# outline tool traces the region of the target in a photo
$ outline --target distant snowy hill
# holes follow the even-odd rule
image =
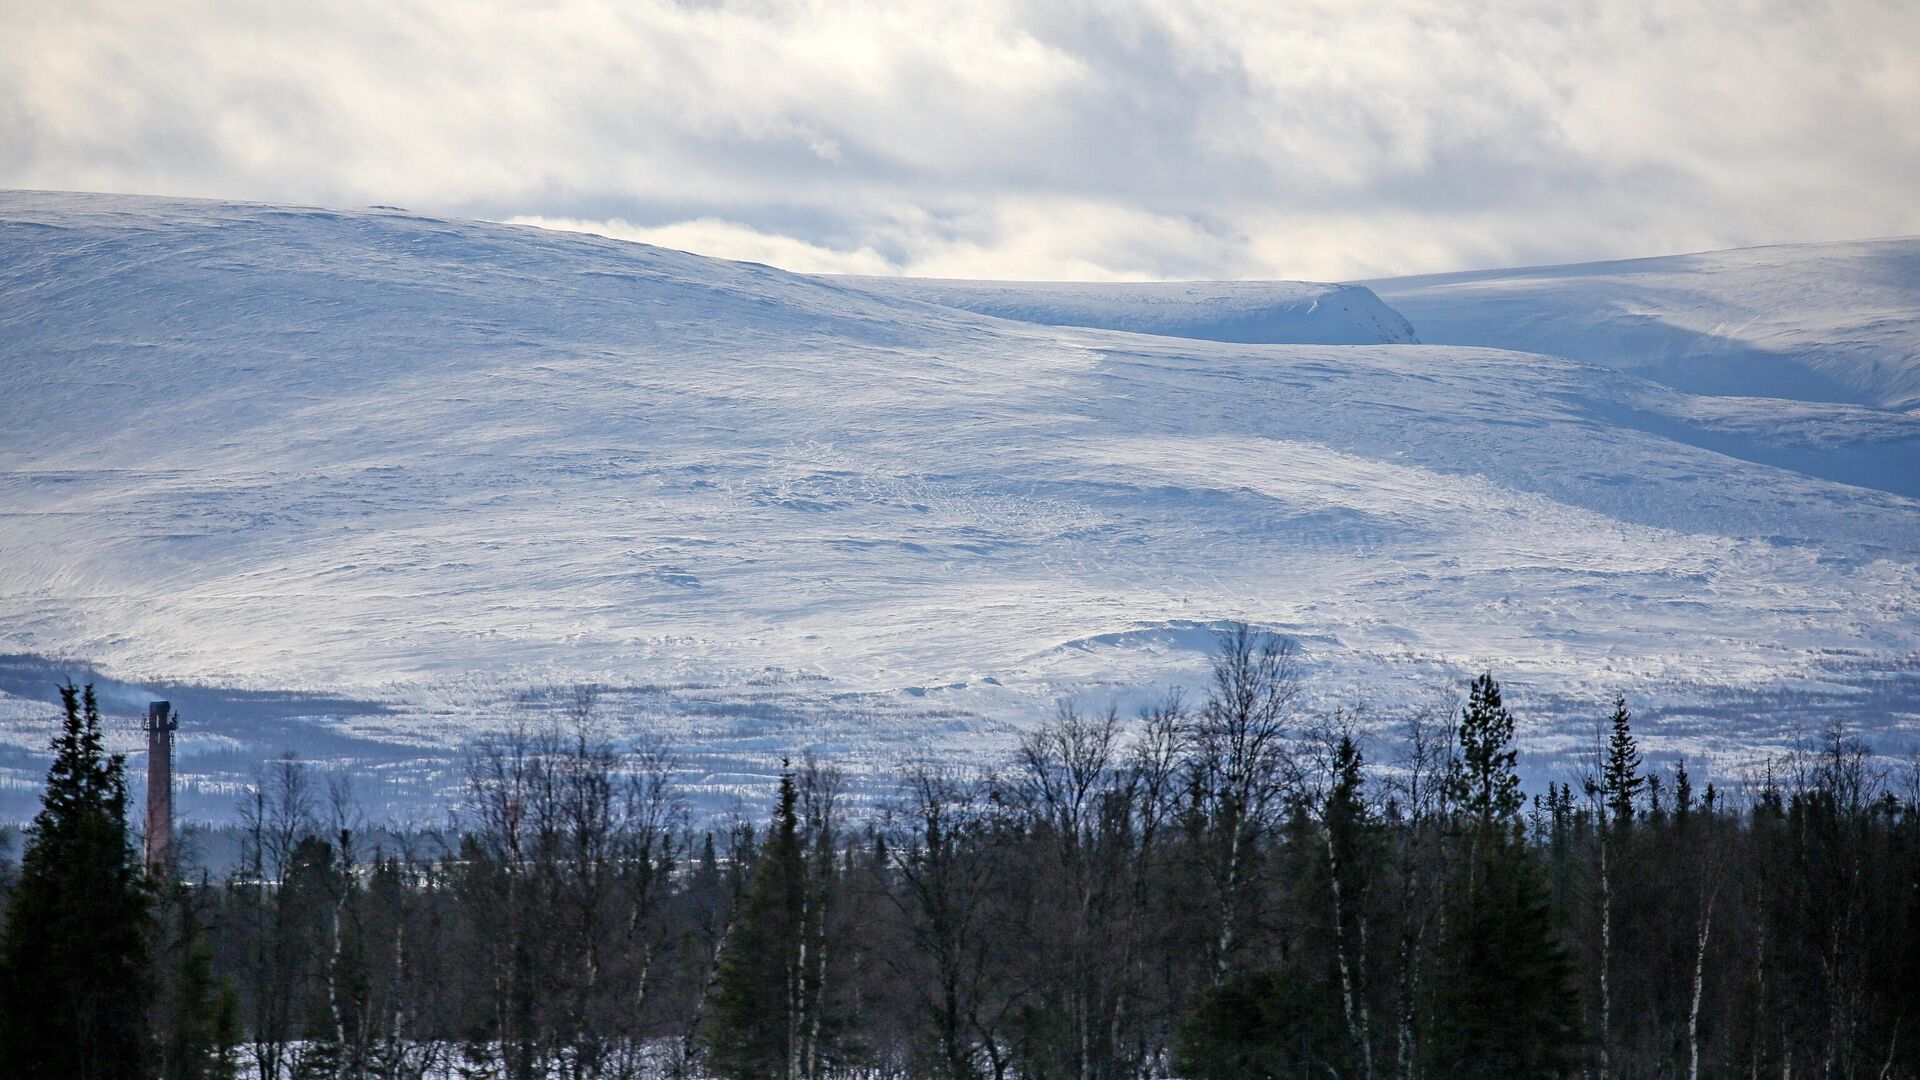
[[[1065,693],[1106,694],[1199,679],[1207,627],[1238,617],[1298,636],[1319,700],[1403,701],[1488,666],[1512,682],[1538,746],[1569,748],[1602,695],[1631,687],[1665,716],[1648,746],[1738,757],[1813,714],[1912,715],[1920,619],[1920,416],[1856,404],[1698,396],[1580,360],[1452,345],[1249,345],[1008,322],[928,301],[923,288],[819,279],[594,237],[390,212],[13,191],[0,202],[0,653],[89,659],[115,678],[314,690],[381,703],[296,731],[283,699],[206,718],[182,753],[211,762],[286,744],[369,763],[394,746],[449,747],[572,681],[606,682],[623,722],[665,731],[697,756],[709,794],[807,744],[885,764],[906,753],[987,752]],[[1134,327],[1204,323],[1203,296],[1137,317],[1105,286],[1049,294]],[[31,702],[0,709],[0,747],[44,742]],[[1,690],[42,694],[57,669],[0,663]],[[428,767],[393,759],[388,784],[427,783]],[[1413,320],[1422,337],[1449,325],[1421,300]]]
[[[1635,260],[1391,279],[1368,283],[1381,298],[1408,317],[1426,342],[1497,347],[1555,354],[1621,368],[1692,392],[1856,403],[1911,411],[1920,410],[1920,237],[1769,247]]]
[[[1106,329],[1145,334],[1247,344],[1364,344],[1413,343],[1416,339],[1408,321],[1364,287],[1306,282],[1197,282],[1137,283],[1003,282],[908,278],[841,277],[828,279],[883,295],[914,299],[1004,319],[1047,325]]]

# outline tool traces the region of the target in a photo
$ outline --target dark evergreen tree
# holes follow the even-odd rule
[[[208,891],[205,882],[195,891],[176,884],[169,889],[160,906],[162,931],[154,1024],[158,1044],[155,1054],[160,1080],[228,1080],[235,1075],[234,1057],[239,1038],[239,1003],[231,981],[214,973],[212,951],[193,893]]]
[[[1330,848],[1340,853],[1359,852],[1364,835],[1371,824],[1370,813],[1364,798],[1364,757],[1351,734],[1342,734],[1335,748],[1332,766],[1333,777],[1324,814]],[[1352,859],[1340,859],[1339,862],[1352,862]]]
[[[33,821],[0,941],[0,1066],[7,1076],[53,1080],[128,1080],[151,1074],[147,1022],[149,900],[127,826],[124,761],[104,751],[100,717],[91,685],[82,694],[70,684],[61,689],[64,712],[41,810]]]
[[[1510,838],[1495,838],[1483,846],[1456,886],[1448,905],[1427,1038],[1428,1074],[1438,1080],[1539,1080],[1570,1075],[1577,1063],[1580,1040],[1572,966],[1559,940],[1548,891],[1528,850]]]
[[[1695,807],[1692,783],[1684,758],[1676,762],[1674,780],[1674,812],[1677,821],[1683,826],[1688,822]]]
[[[797,1039],[795,1006],[803,978],[800,951],[806,870],[798,816],[798,795],[792,770],[783,768],[774,820],[737,916],[724,943],[704,1035],[711,1069],[718,1075],[743,1080],[793,1080],[793,1057]]]
[[[338,960],[340,924],[334,902],[344,884],[337,847],[321,837],[311,836],[299,840],[280,889],[294,918],[286,923],[305,993],[301,996],[300,1043],[292,1059],[292,1080],[322,1080],[342,1074],[352,1055],[340,1023],[350,1011],[344,1007],[342,981],[349,977]]]
[[[1341,1010],[1350,1041],[1350,1053],[1362,1078],[1373,1076],[1372,966],[1371,891],[1378,858],[1377,824],[1364,796],[1364,757],[1351,734],[1342,734],[1334,751],[1333,780],[1324,808],[1322,826],[1325,835],[1327,911],[1330,917],[1329,936],[1339,990]]]
[[[1429,1075],[1441,1080],[1531,1080],[1568,1075],[1576,1062],[1579,1043],[1577,1005],[1570,961],[1560,940],[1548,889],[1519,826],[1520,796],[1513,718],[1490,674],[1476,680],[1457,732],[1457,755],[1449,771],[1449,787],[1466,841],[1456,852],[1457,864],[1450,880],[1425,1043]]]
[[[0,825],[0,905],[4,904],[6,896],[10,892],[16,869],[13,859],[17,832],[12,825]],[[4,912],[0,910],[0,918],[4,918]]]
[[[1523,803],[1516,767],[1518,753],[1514,745],[1514,719],[1503,703],[1500,688],[1489,673],[1475,679],[1457,731],[1456,755],[1451,764],[1447,782],[1448,796],[1455,809],[1484,827],[1497,822],[1510,823]]]
[[[1622,696],[1616,696],[1606,757],[1601,776],[1601,788],[1612,823],[1618,828],[1631,823],[1636,798],[1649,779],[1641,773],[1642,760],[1630,727],[1631,715]]]
[[[1347,1075],[1352,1057],[1338,993],[1324,981],[1296,971],[1260,971],[1238,974],[1204,992],[1184,1025],[1174,1063],[1179,1075],[1197,1080],[1266,1080]]]

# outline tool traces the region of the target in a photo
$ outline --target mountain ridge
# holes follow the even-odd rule
[[[1712,395],[1760,396],[1851,403],[1908,412],[1920,409],[1920,235],[1812,244],[1788,244],[1610,261],[1427,275],[1362,282],[1424,329],[1426,341],[1547,352],[1619,368],[1686,390]]]
[[[1239,619],[1297,636],[1315,694],[1395,700],[1485,666],[1544,701],[1657,685],[1669,708],[1702,707],[1853,659],[1860,674],[1816,676],[1843,704],[1920,655],[1920,506],[1899,466],[1920,449],[1920,419],[1861,405],[1693,395],[1602,365],[1535,354],[1439,344],[1240,344],[1013,322],[825,280],[582,235],[409,214],[144,198],[0,193],[0,506],[0,652],[87,657],[115,676],[311,690],[419,707],[339,721],[373,738],[456,743],[525,687],[586,682],[625,686],[688,747],[828,744],[962,752],[1042,714],[1058,696],[1149,693],[1197,677],[1196,628]],[[1726,721],[1726,753],[1778,737],[1765,723]]]

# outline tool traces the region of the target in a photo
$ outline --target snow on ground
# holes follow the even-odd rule
[[[1777,246],[1602,263],[1458,273],[1367,282],[1380,297],[1410,319],[1423,341],[1543,352],[1613,366],[1696,393],[1846,402],[1910,411],[1920,410],[1920,236],[1855,242]]]
[[[1245,344],[1374,344],[1415,342],[1414,331],[1406,319],[1362,286],[1286,281],[1125,283],[1017,282],[844,276],[822,278],[881,295],[918,300],[1002,319],[1053,326],[1071,326]]]
[[[0,652],[24,654],[4,692],[45,696],[43,656],[85,658],[138,696],[161,680],[316,694],[309,721],[232,696],[199,705],[212,814],[252,748],[350,761],[399,805],[444,781],[452,748],[515,714],[557,708],[556,686],[596,680],[620,732],[659,731],[681,748],[702,798],[750,787],[784,753],[810,745],[878,775],[907,755],[988,758],[1064,693],[1096,700],[1201,678],[1208,628],[1238,618],[1297,635],[1318,698],[1404,702],[1489,665],[1549,722],[1528,737],[1560,747],[1614,689],[1631,689],[1677,720],[1671,747],[1733,759],[1779,741],[1785,722],[1872,709],[1894,734],[1913,723],[1920,694],[1920,416],[1854,404],[1701,397],[1578,360],[1451,345],[1251,345],[1010,322],[850,284],[576,234],[412,215],[146,198],[10,192],[0,206]],[[33,726],[0,709],[0,765],[30,778]]]

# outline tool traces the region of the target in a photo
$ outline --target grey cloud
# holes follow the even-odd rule
[[[1911,177],[1920,174],[1920,24],[1904,0],[1797,4],[1759,0],[1421,3],[987,0],[967,6],[839,1],[738,5],[563,0],[555,4],[345,1],[312,7],[194,0],[154,7],[84,2],[0,10],[0,186],[118,190],[327,203],[395,203],[445,213],[555,220],[707,247],[715,254],[918,272],[1024,277],[1358,276],[1920,231]]]

